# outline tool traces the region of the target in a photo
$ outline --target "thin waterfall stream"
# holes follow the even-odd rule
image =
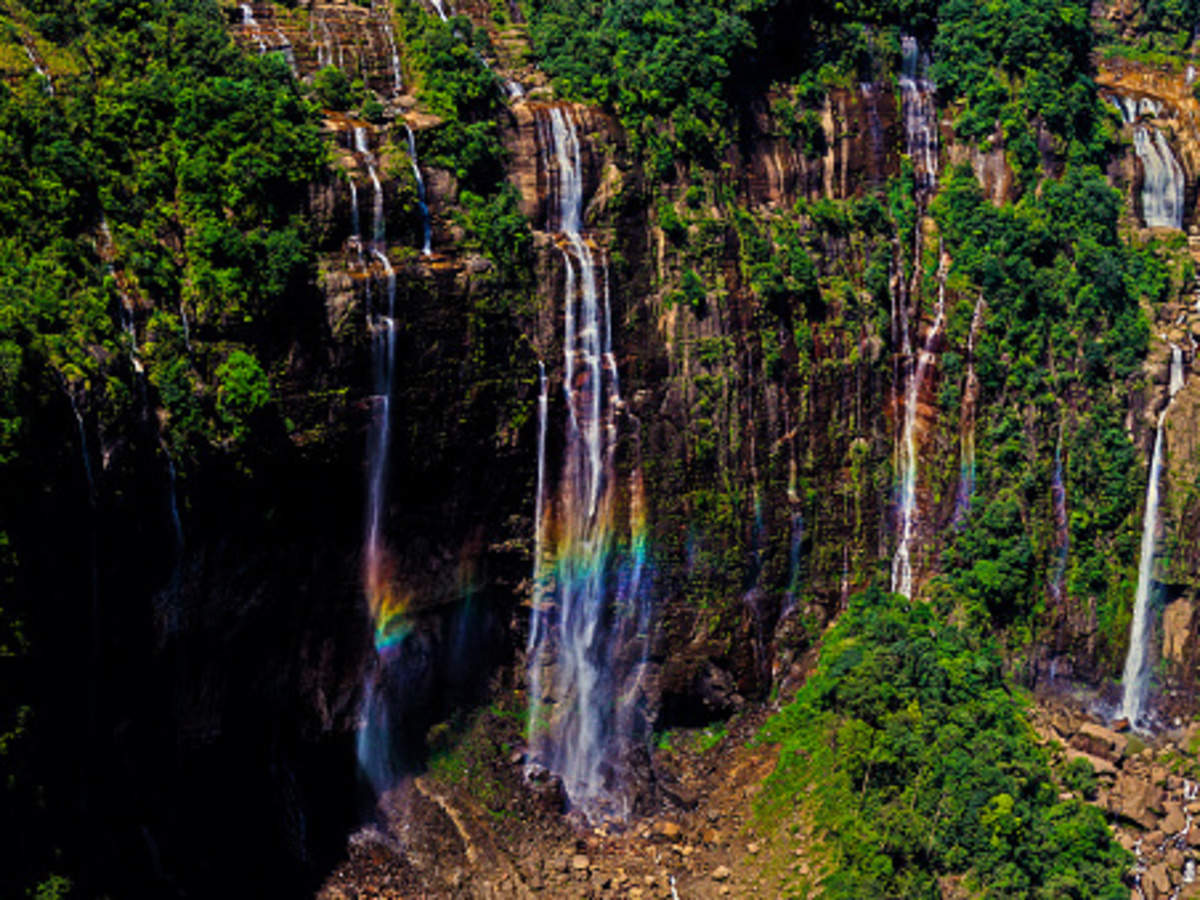
[[[1185,382],[1182,349],[1172,343],[1167,403],[1158,418],[1147,488],[1140,549],[1138,576],[1128,650],[1122,676],[1122,702],[1119,715],[1136,728],[1142,726],[1151,673],[1149,646],[1152,636],[1150,609],[1153,590],[1160,500],[1160,485],[1164,453],[1164,426],[1172,401]]]
[[[979,390],[979,382],[975,367],[975,350],[985,305],[983,294],[979,294],[975,305],[967,338],[967,372],[965,377],[962,404],[961,446],[960,455],[960,473],[953,520],[954,525],[961,526],[965,521],[969,512],[976,485],[976,418]]]
[[[404,125],[409,157],[418,192],[418,204],[422,219],[423,235],[422,254],[427,257],[432,255],[431,243],[432,233],[429,209],[426,197],[426,189],[424,180],[420,170],[414,133],[406,121]]]

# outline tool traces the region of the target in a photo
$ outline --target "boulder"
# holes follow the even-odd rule
[[[1157,826],[1158,814],[1162,812],[1161,792],[1154,784],[1120,773],[1109,797],[1109,810],[1147,829],[1151,829]]]
[[[1077,733],[1069,739],[1070,746],[1092,756],[1100,757],[1115,762],[1123,756],[1129,739],[1124,735],[1094,723],[1088,722],[1081,725]]]
[[[1072,760],[1078,758],[1085,759],[1092,767],[1097,774],[1115,775],[1117,771],[1116,766],[1106,758],[1100,756],[1096,756],[1083,751],[1068,747],[1065,751],[1067,758]]]
[[[1166,814],[1161,824],[1161,828],[1168,834],[1176,834],[1182,831],[1187,825],[1186,817],[1180,804],[1174,802],[1170,802],[1165,805]]]
[[[1166,864],[1160,863],[1150,867],[1147,873],[1147,877],[1161,897],[1169,895],[1171,887],[1171,883]]]

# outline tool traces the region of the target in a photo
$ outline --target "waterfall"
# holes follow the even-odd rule
[[[1051,489],[1053,510],[1055,525],[1055,563],[1050,586],[1052,595],[1057,602],[1061,603],[1064,598],[1064,578],[1070,546],[1069,521],[1066,503],[1066,492],[1062,466],[1062,437],[1061,432],[1055,448],[1054,472]]]
[[[1186,175],[1161,130],[1142,119],[1161,115],[1161,105],[1147,98],[1138,101],[1121,95],[1113,95],[1109,98],[1119,111],[1125,123],[1133,127],[1134,149],[1143,169],[1142,205],[1143,219],[1147,227],[1165,227],[1182,229],[1185,199]]]
[[[879,112],[878,103],[878,91],[873,83],[865,82],[860,84],[860,91],[867,108],[867,117],[870,140],[872,166],[871,177],[872,184],[882,181],[886,168],[886,153],[882,122]]]
[[[945,258],[939,250],[938,294],[934,321],[918,354],[915,368],[908,380],[904,402],[904,420],[899,451],[900,459],[900,480],[898,501],[899,539],[893,561],[891,591],[912,597],[912,545],[919,513],[917,501],[918,450],[917,443],[917,415],[921,392],[931,365],[936,361],[935,349],[944,323],[945,301]]]
[[[253,9],[249,3],[241,3],[239,7],[242,14],[242,22],[246,29],[251,35],[259,49],[260,55],[267,52],[267,45],[262,36],[260,27],[253,13]]]
[[[430,0],[439,18],[444,22],[448,22],[448,16],[442,0]]]
[[[368,171],[373,187],[372,222],[369,252],[385,272],[385,290],[381,310],[377,299],[373,310],[368,297],[368,323],[372,338],[374,373],[373,414],[367,439],[367,487],[363,567],[368,606],[375,628],[375,646],[380,657],[399,645],[407,634],[406,604],[390,583],[384,533],[396,351],[395,295],[396,276],[386,252],[386,226],[384,196],[365,126],[354,128],[354,145]],[[362,720],[356,741],[359,765],[377,791],[384,789],[391,777],[391,725],[387,698],[376,681],[383,675],[378,668],[366,685]],[[356,185],[351,178],[352,210],[355,243],[361,256],[362,241],[360,235]]]
[[[565,276],[562,388],[566,407],[566,436],[559,488],[539,514],[535,587],[529,639],[530,738],[527,775],[546,769],[560,777],[571,805],[592,820],[627,818],[633,806],[621,773],[627,748],[638,736],[641,684],[650,625],[649,602],[642,583],[646,557],[646,528],[640,460],[635,461],[629,480],[627,539],[619,535],[616,457],[619,412],[624,411],[612,342],[610,293],[605,256],[583,233],[584,184],[580,145],[571,109],[552,107],[535,110],[540,160],[550,182],[547,229],[556,230]],[[544,433],[539,433],[539,473],[545,473]],[[539,474],[539,496],[546,489]]]
[[[159,446],[166,461],[166,467],[168,475],[168,490],[169,512],[172,524],[176,550],[177,554],[182,551],[185,543],[184,534],[177,498],[177,475],[175,465],[164,440],[159,436]]]
[[[54,90],[52,81],[48,72],[39,62],[34,52],[28,45],[22,44],[23,49],[34,69],[45,81],[45,91],[48,96],[54,96]]]
[[[335,42],[327,21],[323,15],[315,14],[322,33],[322,41],[317,47],[317,62],[318,68],[330,67],[334,65],[334,48]]]
[[[984,308],[984,300],[981,292],[975,305],[967,341],[967,368],[962,401],[962,421],[959,481],[954,514],[952,522],[956,527],[963,524],[969,511],[975,488],[976,478],[975,443],[975,421],[978,401],[979,385],[974,363],[975,348]]]
[[[1184,384],[1182,349],[1172,343],[1168,395],[1168,401],[1158,418],[1147,488],[1139,560],[1138,579],[1127,655],[1122,676],[1123,695],[1120,716],[1128,720],[1132,727],[1138,727],[1142,717],[1150,678],[1148,647],[1151,637],[1149,610],[1154,583],[1153,579],[1160,494],[1159,484],[1163,461],[1164,425],[1172,400]]]
[[[789,473],[787,493],[790,511],[789,574],[788,586],[779,618],[782,619],[791,613],[796,607],[802,566],[801,553],[805,527],[801,501],[797,489],[797,467],[794,455],[789,460]]]
[[[907,384],[903,397],[903,422],[897,449],[899,481],[897,493],[898,539],[892,567],[891,590],[910,598],[912,593],[912,546],[918,517],[917,488],[918,473],[917,418],[919,400],[943,325],[945,301],[945,258],[939,246],[938,292],[935,318],[914,361],[908,320],[907,295],[892,290],[892,323],[899,319],[899,335],[893,323],[893,338],[899,337],[901,353],[909,359]],[[937,117],[934,102],[935,87],[925,75],[929,63],[914,37],[903,35],[902,40],[902,69],[899,78],[902,112],[905,125],[906,150],[914,165],[918,220],[924,213],[924,203],[936,184],[938,165]],[[914,281],[919,276],[922,232],[919,226],[915,230],[913,254]],[[903,284],[903,266],[897,262],[893,278],[898,287]]]
[[[544,601],[545,488],[546,436],[548,419],[549,383],[544,364],[540,359],[538,365],[539,376],[537,462],[534,528],[533,589],[530,625],[526,649],[527,660],[534,660],[543,641],[548,623],[547,607]],[[531,734],[542,716],[542,700],[541,665],[529,665],[529,729]]]
[[[260,55],[265,54],[270,50],[282,53],[294,77],[298,77],[294,51],[290,42],[272,20],[271,28],[277,40],[274,46],[269,46],[263,36],[264,29],[254,15],[253,8],[250,3],[240,3],[239,8],[242,15],[242,22],[246,29],[252,36],[259,50]]]
[[[899,81],[907,151],[914,165],[914,174],[919,192],[927,194],[936,186],[938,167],[938,124],[934,102],[935,86],[927,76],[928,59],[913,36],[902,35],[902,65]]]
[[[400,71],[400,63],[397,48],[394,37],[394,33],[390,22],[385,20],[383,28],[389,49],[393,83],[392,88],[394,95],[401,95],[403,87]]]
[[[411,167],[416,183],[418,191],[418,203],[422,218],[423,234],[422,254],[426,256],[432,255],[431,244],[431,224],[429,210],[427,203],[425,183],[420,170],[414,134],[410,126],[405,122],[405,128]]]

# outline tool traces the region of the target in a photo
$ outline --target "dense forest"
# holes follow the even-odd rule
[[[4,896],[572,896],[1189,897],[1193,891],[1200,551],[1200,391],[1191,385],[1197,345],[1200,5],[1187,0],[1098,3],[1042,0],[849,2],[616,0],[298,2],[13,0],[0,6],[0,807]]]

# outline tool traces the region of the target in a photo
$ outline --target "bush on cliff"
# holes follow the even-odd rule
[[[778,822],[797,809],[801,818],[813,824],[823,873],[822,896],[830,900],[870,897],[939,897],[939,878],[963,877],[973,896],[1105,900],[1123,900],[1129,895],[1120,878],[1133,859],[1113,841],[1100,811],[1075,799],[1061,800],[1047,760],[1026,719],[1023,701],[1006,683],[996,649],[940,619],[930,607],[873,589],[856,598],[825,639],[818,666],[796,698],[765,725],[761,738],[781,745],[779,761],[760,798],[758,814],[769,822]]]

